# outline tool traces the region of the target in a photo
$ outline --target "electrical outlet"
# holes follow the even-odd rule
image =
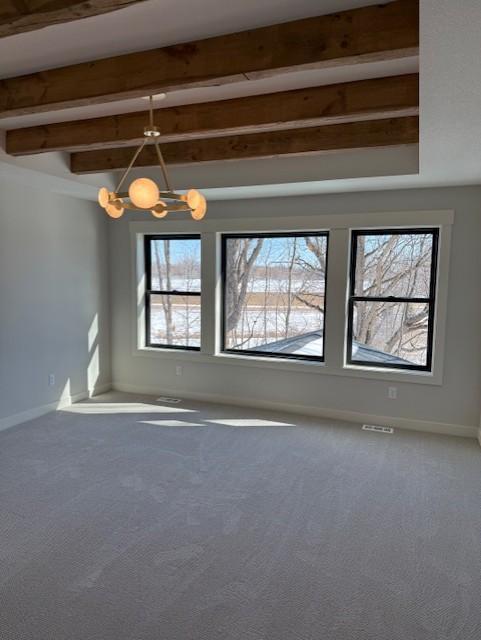
[[[388,398],[391,399],[397,399],[397,387],[388,387]]]
[[[178,376],[182,376],[183,372],[182,367],[181,365],[177,365],[176,368],[176,375]]]
[[[48,385],[51,387],[55,386],[55,374],[51,373],[48,377]]]

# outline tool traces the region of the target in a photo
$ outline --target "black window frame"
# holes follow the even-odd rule
[[[222,284],[221,307],[221,352],[236,355],[277,359],[300,361],[308,361],[321,363],[325,363],[326,327],[327,291],[329,252],[329,230],[315,231],[308,231],[282,232],[259,232],[225,233],[221,234],[221,280]],[[323,337],[323,356],[314,356],[298,354],[290,354],[261,351],[257,351],[254,349],[234,349],[226,347],[226,316],[225,312],[226,290],[226,265],[227,241],[233,239],[241,239],[274,238],[278,237],[282,238],[305,237],[307,236],[326,237],[326,264],[324,280],[324,314]]]
[[[144,301],[145,315],[145,346],[151,348],[168,349],[186,351],[200,351],[201,346],[175,345],[164,343],[151,343],[151,304],[150,300],[152,295],[201,296],[202,288],[202,280],[200,280],[200,289],[197,291],[182,291],[174,289],[169,291],[165,290],[156,290],[152,289],[152,250],[151,252],[152,241],[165,240],[198,240],[200,244],[201,260],[202,265],[202,246],[200,234],[148,234],[144,236],[144,249],[145,271],[146,280]]]
[[[349,284],[347,311],[348,316],[347,327],[346,364],[361,367],[428,372],[432,372],[434,345],[434,331],[436,308],[436,300],[439,251],[439,243],[440,227],[387,228],[380,229],[351,229],[350,247]],[[429,296],[412,298],[395,296],[356,296],[356,266],[358,241],[358,236],[383,235],[415,235],[432,234],[431,264],[430,275]],[[354,306],[356,302],[382,302],[405,303],[427,303],[429,307],[426,363],[425,365],[372,362],[352,358]]]

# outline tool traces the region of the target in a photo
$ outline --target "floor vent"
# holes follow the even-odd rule
[[[161,396],[156,399],[156,401],[165,403],[176,404],[181,402],[181,399],[179,398],[165,396]]]
[[[363,430],[376,432],[381,433],[392,434],[394,433],[394,429],[390,427],[381,426],[364,424],[362,427]]]

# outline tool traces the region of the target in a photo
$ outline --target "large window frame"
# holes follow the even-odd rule
[[[439,236],[440,227],[429,227],[401,228],[388,227],[381,229],[351,229],[350,246],[349,287],[348,293],[347,318],[346,364],[350,366],[393,370],[404,370],[418,372],[432,372],[433,366],[434,340],[436,309],[436,298],[438,274]],[[375,235],[431,235],[432,237],[429,295],[425,297],[379,296],[362,296],[356,295],[356,272],[358,241],[359,236],[373,236]],[[423,304],[429,304],[427,335],[426,365],[373,362],[353,358],[354,307],[356,302],[377,302]]]
[[[267,232],[221,233],[221,284],[222,282],[220,313],[221,321],[220,350],[222,354],[227,354],[247,357],[276,359],[296,361],[307,361],[324,364],[325,360],[326,328],[327,289],[329,254],[329,230],[312,231]],[[323,342],[322,356],[283,353],[252,349],[234,349],[226,347],[226,297],[227,275],[226,271],[227,253],[227,241],[234,239],[250,239],[293,238],[296,237],[321,237],[326,239],[326,256],[324,280],[324,317],[322,343]]]
[[[201,280],[199,290],[187,291],[181,291],[176,289],[168,290],[156,290],[152,289],[152,241],[177,240],[198,240],[200,244],[202,262],[202,255],[201,234],[166,234],[146,234],[144,237],[145,280],[145,345],[147,348],[160,349],[170,349],[180,351],[200,351],[201,346],[181,345],[177,345],[165,343],[157,343],[151,342],[151,295],[167,295],[193,297],[201,297],[202,287],[202,282]]]
[[[130,301],[130,347],[132,356],[144,359],[162,359],[166,363],[222,366],[269,372],[271,370],[377,381],[381,383],[392,382],[439,386],[443,384],[445,366],[451,243],[456,214],[452,209],[429,209],[404,211],[295,213],[281,208],[272,216],[265,214],[258,217],[235,214],[218,218],[206,218],[193,227],[192,222],[178,218],[163,220],[161,224],[154,220],[136,220],[128,222],[130,241]],[[222,235],[258,235],[262,233],[297,232],[301,235],[307,234],[312,228],[329,232],[329,252],[326,301],[324,362],[306,361],[298,358],[287,360],[277,356],[267,357],[265,353],[256,357],[235,353],[222,352],[222,284],[221,263]],[[351,365],[346,361],[347,331],[347,303],[349,290],[350,242],[352,230],[418,229],[427,230],[435,227],[439,230],[435,324],[431,371],[372,367],[364,363]],[[144,252],[145,236],[158,236],[172,237],[201,236],[201,272],[202,284],[201,307],[201,351],[176,348],[148,347],[146,343],[146,312],[145,305],[146,273]]]

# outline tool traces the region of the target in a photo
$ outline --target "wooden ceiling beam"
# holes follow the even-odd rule
[[[120,9],[143,1],[145,0],[3,0],[0,4],[0,38],[38,29],[58,24],[95,16]]]
[[[172,165],[293,155],[314,154],[345,150],[404,145],[417,143],[419,139],[418,117],[405,117],[391,119],[375,120],[261,133],[173,142],[162,145],[162,149],[166,163]],[[124,169],[128,166],[136,148],[123,147],[114,149],[76,152],[71,155],[71,171],[76,174],[93,173]],[[151,145],[145,147],[136,162],[136,166],[145,167],[154,166],[158,163],[155,148]]]
[[[386,60],[417,55],[419,42],[419,0],[396,0],[382,5],[375,5],[327,15],[151,50],[123,55],[1,80],[0,85],[0,117],[27,114],[138,97],[182,88],[217,85],[234,81],[266,77],[289,71],[352,64],[357,62]]]
[[[214,102],[159,109],[155,111],[155,119],[162,133],[161,142],[168,142],[196,138],[242,134],[273,130],[400,116],[417,115],[419,102],[419,80],[417,74],[406,75],[360,81]],[[140,142],[143,138],[143,129],[147,122],[145,111],[93,119],[59,123],[8,131],[6,137],[6,152],[12,155],[27,155],[45,152],[70,150],[74,151],[132,145]]]

